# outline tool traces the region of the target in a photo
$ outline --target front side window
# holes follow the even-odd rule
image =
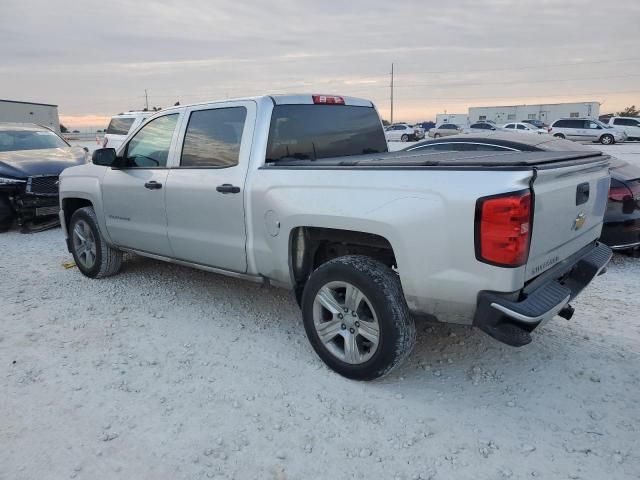
[[[503,127],[506,129],[514,129],[515,127],[515,125],[513,124],[508,124]]]
[[[601,129],[602,127],[596,123],[592,121],[585,122],[589,125],[587,125],[587,128],[592,129]]]
[[[230,167],[238,164],[242,136],[247,112],[245,106],[195,111],[191,113],[185,135],[180,165],[184,167]]]
[[[125,167],[150,168],[166,166],[172,139],[176,126],[179,114],[175,113],[160,117],[150,121],[138,131],[128,144],[125,153]]]
[[[517,129],[520,130],[527,130],[527,127],[523,126],[525,125],[520,124],[518,126],[517,124]]]

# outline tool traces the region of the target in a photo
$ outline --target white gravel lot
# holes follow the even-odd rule
[[[596,279],[574,304],[577,313],[570,322],[558,318],[536,333],[533,344],[520,349],[509,348],[468,327],[418,322],[418,345],[407,364],[379,382],[361,383],[346,380],[329,371],[314,354],[305,337],[298,309],[290,293],[138,257],[130,259],[121,275],[103,280],[87,280],[76,268],[64,269],[62,264],[71,260],[59,229],[28,235],[12,232],[0,236],[0,479],[188,479],[211,478],[260,479],[571,479],[639,479],[640,457],[637,447],[640,430],[640,378],[639,259],[616,254],[608,273]]]

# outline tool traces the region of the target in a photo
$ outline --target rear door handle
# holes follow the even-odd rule
[[[144,184],[145,188],[152,190],[155,189],[160,189],[162,188],[162,184],[157,182],[158,181],[151,181]]]
[[[234,186],[230,184],[224,184],[216,187],[216,191],[225,194],[229,193],[236,194],[240,192],[240,187]]]

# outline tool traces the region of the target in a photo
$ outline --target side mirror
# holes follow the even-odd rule
[[[102,148],[94,150],[92,157],[92,163],[96,165],[111,167],[115,165],[117,157],[116,156],[116,150],[113,148]]]

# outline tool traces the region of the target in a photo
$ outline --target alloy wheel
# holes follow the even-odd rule
[[[376,314],[370,301],[362,291],[350,283],[342,281],[333,281],[326,284],[317,292],[313,305],[313,321],[316,332],[321,342],[329,352],[341,361],[351,364],[361,364],[372,358],[378,347],[380,339],[380,327]]]

